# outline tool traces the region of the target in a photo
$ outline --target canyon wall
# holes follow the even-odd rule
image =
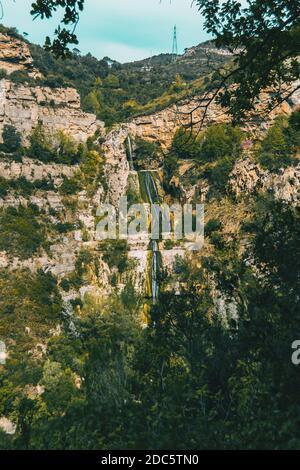
[[[100,181],[92,194],[84,189],[76,195],[76,209],[72,208],[60,192],[60,185],[79,171],[79,167],[51,164],[45,164],[25,158],[21,163],[2,158],[0,162],[0,177],[10,180],[16,180],[22,177],[32,183],[43,180],[53,181],[54,187],[51,191],[37,190],[28,197],[17,195],[12,191],[0,199],[0,207],[35,204],[42,210],[54,225],[63,221],[75,223],[73,230],[59,236],[48,250],[28,260],[13,259],[5,252],[0,253],[0,266],[14,268],[27,267],[33,270],[40,268],[51,272],[61,280],[76,271],[76,260],[82,251],[94,252],[99,258],[100,273],[92,275],[92,281],[86,283],[79,291],[82,298],[87,294],[107,295],[112,289],[110,278],[112,271],[97,252],[96,223],[95,215],[98,205],[103,202],[109,202],[117,207],[121,196],[125,195],[130,184],[140,193],[138,173],[131,170],[128,160],[126,141],[139,137],[152,141],[159,141],[165,150],[169,147],[175,132],[179,127],[190,123],[190,114],[193,110],[193,122],[201,121],[203,111],[199,106],[200,97],[182,101],[152,115],[138,117],[127,123],[117,125],[105,136],[103,123],[98,121],[95,115],[83,112],[80,105],[80,98],[76,90],[70,88],[52,89],[45,87],[34,87],[16,84],[6,78],[0,81],[0,138],[5,124],[13,125],[22,135],[24,145],[28,143],[28,137],[34,126],[40,121],[51,133],[62,129],[79,142],[84,142],[98,130],[102,130],[105,184]],[[256,191],[273,191],[276,198],[295,204],[299,203],[300,173],[299,166],[285,169],[273,175],[259,167],[245,154],[241,160],[237,162],[229,178],[228,190],[238,198]],[[149,238],[137,237],[129,240],[129,257],[134,263],[133,275],[135,284],[141,292],[145,292],[147,269]],[[13,39],[10,46],[7,41],[2,41],[0,35],[0,69],[3,61],[8,71],[13,71],[13,64],[20,70],[32,67],[32,61],[28,55],[29,51],[26,44],[23,46]],[[282,112],[288,114],[300,105],[300,91],[293,98],[271,114],[268,122],[248,122],[245,128],[251,132],[264,131],[278,114]],[[207,182],[199,178],[196,184],[189,182],[187,187],[182,184],[182,190],[187,201],[192,201],[196,190],[202,194],[204,203],[208,191]],[[228,118],[214,101],[208,110],[204,124],[225,122]],[[176,256],[183,254],[178,250],[174,249],[167,251],[161,250],[164,266],[170,268]],[[188,170],[192,164],[186,162],[179,169],[179,180]],[[79,294],[75,289],[63,294],[65,301],[74,298]],[[120,289],[126,280],[122,278],[118,280]]]
[[[88,137],[93,135],[97,129],[103,129],[104,124],[96,119],[95,115],[83,112],[80,106],[80,97],[76,90],[71,88],[66,88],[52,89],[45,87],[30,87],[23,85],[17,85],[6,79],[0,81],[0,136],[5,125],[13,125],[21,134],[25,145],[33,128],[40,122],[51,132],[62,130],[80,142],[84,142]]]
[[[33,60],[29,49],[28,44],[20,39],[12,37],[2,33],[0,33],[0,69],[5,70],[8,75],[14,72],[19,71],[24,71],[28,72],[30,76],[35,77],[40,77],[41,73],[35,68],[33,64]]]

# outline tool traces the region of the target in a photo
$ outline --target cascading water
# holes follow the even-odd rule
[[[159,294],[159,284],[160,260],[160,254],[157,240],[151,240],[152,261],[151,262],[151,281],[152,295],[153,303],[157,302]],[[146,193],[147,198],[147,202],[153,205],[159,204],[159,197],[156,185],[153,176],[150,171],[141,171],[140,175],[143,181]],[[154,211],[159,211],[159,209],[152,205]],[[157,212],[157,216],[159,215]]]
[[[132,171],[136,170],[134,168],[133,156],[133,152],[131,139],[129,135],[128,134],[127,141],[128,152],[129,160],[130,170]]]
[[[156,240],[152,240],[150,245],[152,254],[151,267],[151,287],[153,304],[157,302],[159,294],[159,281],[158,281],[160,269],[160,255],[158,243]],[[159,196],[153,175],[150,171],[139,171],[139,175],[145,189],[145,197],[148,203],[153,204],[151,205],[159,204]],[[134,164],[133,151],[131,138],[128,134],[127,141],[128,158],[131,171],[135,171]],[[159,217],[159,209],[154,206],[154,209]]]

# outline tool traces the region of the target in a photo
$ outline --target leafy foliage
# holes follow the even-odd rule
[[[144,140],[138,137],[135,141],[135,148],[134,155],[135,159],[134,164],[137,170],[147,167],[153,167],[153,166],[161,163],[162,156],[162,152],[160,143],[156,141],[152,142]]]
[[[172,143],[171,151],[179,158],[189,159],[190,158],[196,159],[204,163],[218,160],[227,156],[235,158],[240,155],[243,133],[240,129],[229,124],[216,124],[209,127],[198,136],[193,134],[188,129],[181,128],[176,132]]]
[[[8,153],[17,154],[20,150],[22,146],[21,137],[20,133],[12,126],[10,125],[4,125],[2,136],[3,142],[0,147],[0,151],[1,150]]]
[[[235,0],[207,2],[203,0],[197,0],[200,12],[205,16],[204,28],[216,39],[216,45],[228,49],[236,54],[233,68],[227,73],[219,72],[220,88],[220,100],[223,106],[229,109],[235,120],[239,120],[245,117],[248,111],[254,109],[256,99],[262,90],[274,87],[273,98],[270,103],[270,108],[274,107],[290,96],[291,90],[288,86],[285,90],[279,85],[283,82],[290,84],[299,78],[300,71],[298,58],[299,52],[299,31],[300,9],[298,0],[291,1],[281,0],[261,2],[258,0],[244,4]],[[236,83],[236,87],[231,88],[227,87],[232,82]]]
[[[37,218],[39,214],[39,209],[35,206],[32,205],[27,208],[23,206],[19,206],[18,208],[10,207],[1,210],[0,217],[0,250],[7,251],[9,254],[23,258],[28,258],[34,254],[41,247],[46,245],[45,231],[43,226],[38,222]]]
[[[58,26],[55,31],[55,38],[52,42],[49,37],[46,37],[45,48],[51,50],[55,55],[65,57],[70,52],[68,48],[69,44],[79,44],[75,32],[75,28],[79,18],[79,13],[83,11],[84,0],[38,0],[33,2],[31,8],[32,8],[31,13],[34,18],[40,17],[42,19],[46,18],[47,19],[51,18],[57,9],[62,8],[64,12],[63,18],[61,22],[63,27]],[[71,28],[67,27],[71,24]]]
[[[123,273],[126,269],[128,264],[128,248],[126,240],[113,240],[101,242],[100,247],[102,254],[103,260],[107,263],[110,268],[116,267],[119,273]]]
[[[54,186],[52,182],[47,180],[36,180],[33,182],[28,181],[25,177],[20,177],[16,179],[10,180],[0,177],[0,197],[5,197],[11,191],[18,195],[25,196],[23,197],[29,196],[38,190],[48,191],[49,190],[53,190]]]
[[[82,149],[71,138],[61,131],[57,132],[54,136],[47,133],[41,123],[39,123],[33,130],[30,136],[30,145],[27,154],[30,158],[36,159],[46,163],[50,162],[71,165],[79,163],[82,156]]]
[[[28,284],[28,273],[3,273],[0,277],[0,287],[4,295],[0,299],[0,337],[8,338],[11,355],[6,365],[2,366],[0,404],[1,413],[14,419],[18,426],[16,436],[0,441],[3,448],[58,449],[275,449],[294,449],[299,447],[300,438],[297,413],[299,380],[298,370],[290,361],[291,345],[299,326],[299,265],[298,261],[299,210],[265,198],[256,200],[252,223],[244,226],[244,232],[253,236],[253,253],[260,276],[254,275],[250,267],[238,258],[237,245],[231,241],[217,245],[213,256],[205,256],[200,268],[180,260],[174,274],[184,287],[181,297],[162,291],[158,304],[152,307],[147,329],[141,328],[136,315],[139,309],[139,301],[132,298],[133,292],[129,284],[121,296],[112,296],[103,304],[87,300],[81,311],[72,314],[72,328],[68,318],[61,317],[61,306],[54,278],[42,273],[31,275]],[[214,314],[215,308],[208,281],[208,273],[213,274],[221,293],[236,298],[239,317],[237,326],[233,318],[226,324]],[[47,342],[47,350],[39,356],[24,355],[24,351],[36,350],[35,344],[42,341]],[[209,224],[210,237],[222,231],[220,220],[212,219]],[[60,317],[63,327],[56,335],[49,338],[48,329]],[[107,246],[106,257],[114,265],[117,258],[114,247]],[[84,267],[91,262],[90,253],[82,253],[79,265]],[[34,391],[38,384],[44,388],[40,395]],[[32,328],[29,335],[23,328],[28,325]]]
[[[299,112],[295,111],[289,118],[283,117],[278,117],[274,124],[270,128],[267,134],[261,143],[259,150],[258,148],[257,156],[258,160],[263,167],[271,171],[275,171],[282,168],[296,164],[300,161],[296,158],[299,153],[300,145],[299,116]]]

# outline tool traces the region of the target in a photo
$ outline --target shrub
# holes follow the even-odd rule
[[[30,77],[26,71],[18,70],[13,72],[12,72],[9,77],[9,79],[13,82],[17,84],[27,84],[33,86],[35,85],[35,80],[31,77]]]
[[[261,143],[257,158],[262,167],[270,171],[275,171],[281,168],[293,165],[300,161],[294,157],[299,150],[300,142],[300,111],[295,111],[288,119],[281,116],[277,118],[273,125],[269,129],[267,134]]]
[[[222,222],[218,219],[210,219],[205,226],[205,233],[208,237],[209,236],[215,232],[218,232],[222,227]]]
[[[228,124],[217,124],[208,128],[205,133],[201,143],[201,150],[199,156],[202,161],[213,161],[221,159],[227,156],[238,157],[241,153],[241,145],[243,137],[243,132],[238,128]]]
[[[29,196],[35,191],[39,189],[46,191],[53,190],[54,186],[52,181],[48,181],[44,179],[42,180],[37,180],[33,182],[28,181],[25,177],[21,177],[16,179],[10,180],[5,179],[0,177],[0,197],[5,197],[10,189],[14,191],[18,194],[24,196]]]
[[[30,146],[28,150],[28,157],[39,160],[46,163],[55,160],[55,155],[51,143],[49,136],[47,136],[43,127],[41,123],[38,124],[33,130],[29,138],[30,142]]]
[[[300,142],[300,110],[293,112],[290,116],[288,120],[288,125],[284,130],[287,146],[290,150],[290,152],[297,153],[299,152]]]
[[[78,176],[75,176],[72,178],[65,179],[59,189],[60,193],[63,195],[72,195],[76,194],[80,191],[82,190],[82,184]]]
[[[82,155],[82,147],[79,148],[75,141],[69,136],[63,132],[59,131],[56,136],[55,148],[56,150],[55,155],[55,159],[57,163],[69,165],[73,165],[79,163],[81,159]]]
[[[55,224],[54,228],[58,231],[58,233],[62,234],[67,233],[74,230],[74,224],[66,222],[65,223],[61,223]]]
[[[21,134],[17,131],[15,127],[10,125],[4,125],[2,136],[3,142],[0,147],[2,151],[9,153],[13,153],[18,152],[21,148]]]
[[[181,128],[177,130],[174,136],[171,148],[171,152],[179,158],[186,159],[196,159],[203,162],[210,162],[229,156],[237,157],[241,152],[241,145],[243,137],[243,132],[237,127],[227,124],[216,124],[207,129],[198,136],[189,129]]]
[[[33,130],[30,136],[30,146],[28,150],[28,157],[39,160],[45,163],[52,162],[69,165],[73,165],[79,163],[82,157],[83,150],[81,146],[77,146],[76,142],[69,136],[62,131],[60,131],[53,135],[48,134],[41,123],[39,123]]]
[[[274,155],[283,155],[288,153],[288,147],[285,132],[285,127],[287,127],[287,120],[283,121],[282,119],[278,119],[275,123],[269,130],[266,136],[261,144],[261,149],[262,153],[270,153]]]
[[[138,137],[135,141],[135,165],[137,168],[141,168],[145,165],[153,165],[153,162],[160,162],[162,157],[161,147],[159,142],[152,142],[144,140]]]
[[[120,274],[124,273],[128,266],[128,246],[126,240],[111,240],[107,241],[104,241],[100,243],[99,247],[102,252],[103,260],[107,263],[110,268],[116,267]]]
[[[28,207],[19,206],[18,208],[10,207],[1,211],[0,214],[0,250],[25,259],[30,257],[37,252],[40,247],[44,245],[46,241],[44,229],[36,219],[39,214],[39,209],[35,206],[31,205]]]
[[[0,198],[4,198],[7,194],[9,189],[9,181],[2,177],[0,177]]]
[[[164,161],[164,181],[168,181],[169,182],[172,177],[177,173],[178,169],[178,160],[176,156],[173,152],[170,152],[165,156]]]
[[[34,189],[34,185],[25,178],[21,177],[15,180],[11,180],[10,183],[11,189],[15,190],[18,193],[24,196],[28,196],[31,195]]]
[[[202,174],[203,177],[207,179],[210,186],[210,195],[217,193],[221,194],[225,192],[229,176],[234,166],[235,161],[235,157],[225,157],[221,159],[212,166],[206,168]]]
[[[171,151],[165,156],[164,161],[164,169],[163,186],[166,192],[168,192],[171,196],[176,198],[180,197],[181,193],[180,188],[174,184],[170,184],[173,177],[177,174],[178,168],[178,160],[175,154]]]
[[[81,162],[80,169],[82,176],[83,182],[85,186],[90,185],[96,180],[97,176],[99,176],[101,172],[103,161],[103,159],[96,150],[90,150],[85,153],[83,157]]]
[[[173,138],[171,149],[171,153],[178,158],[185,159],[189,159],[196,158],[199,153],[200,149],[199,139],[189,130],[184,128],[179,128],[176,132]]]
[[[7,78],[7,72],[6,70],[1,68],[0,71],[0,80]]]
[[[263,168],[268,170],[272,172],[275,171],[279,170],[281,168],[285,168],[296,164],[300,161],[288,153],[284,155],[278,155],[270,153],[263,153],[259,155],[258,160],[260,164]]]

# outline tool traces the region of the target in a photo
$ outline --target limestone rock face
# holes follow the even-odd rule
[[[88,137],[93,135],[97,129],[105,127],[103,123],[97,120],[95,115],[83,112],[80,107],[80,98],[76,90],[71,88],[65,88],[53,89],[46,87],[30,87],[22,85],[17,85],[6,79],[0,81],[0,136],[5,125],[13,125],[21,134],[25,145],[28,141],[28,137],[35,126],[40,122],[51,132],[62,130],[79,142],[84,142]]]
[[[15,71],[19,71],[24,70],[28,71],[30,75],[36,77],[41,75],[33,66],[33,61],[28,45],[23,41],[12,37],[5,34],[0,33],[0,69],[4,69],[8,75]]]
[[[108,135],[104,145],[104,149],[106,160],[106,169],[105,171],[108,184],[109,194],[109,202],[115,205],[118,205],[120,199],[125,193],[127,185],[129,173],[130,171],[126,153],[126,140],[129,134],[128,128],[126,126],[114,129]]]
[[[296,167],[291,167],[281,170],[281,174],[275,176],[272,180],[272,187],[274,194],[275,198],[282,200],[293,205],[300,205],[300,164]]]
[[[238,161],[235,166],[230,176],[228,185],[230,190],[238,197],[243,194],[250,194],[260,188],[264,186],[268,177],[268,173],[261,168],[258,164],[252,162],[250,158],[246,158]]]
[[[130,135],[140,137],[146,140],[155,141],[159,141],[163,148],[169,148],[176,130],[184,125],[187,125],[190,121],[190,113],[193,112],[193,121],[198,122],[201,118],[203,111],[198,107],[201,96],[188,100],[184,100],[179,103],[170,106],[159,112],[146,116],[142,116],[134,119],[129,125],[129,131]],[[219,123],[229,121],[220,110],[219,106],[215,103],[212,104],[208,111],[204,125],[206,126],[212,122]]]
[[[230,176],[229,183],[228,185],[231,192],[237,197],[253,193],[261,190],[264,192],[268,191],[273,193],[276,199],[295,205],[298,205],[300,201],[300,164],[294,167],[282,168],[278,173],[274,174],[264,170],[257,164],[252,161],[249,157],[247,157],[237,162]]]
[[[53,89],[45,87],[30,87],[22,85],[17,85],[8,80],[4,80],[0,82],[0,132],[4,124],[13,124],[24,136],[24,143],[33,126],[40,120],[51,130],[63,129],[67,131],[80,141],[86,138],[83,134],[89,134],[89,128],[91,127],[90,135],[96,130],[94,124],[96,120],[95,116],[84,113],[80,110],[80,99],[76,90],[69,88],[65,88]],[[27,43],[19,39],[0,33],[0,69],[4,69],[8,75],[16,71],[24,71],[35,78],[42,77],[38,70],[34,69],[32,57]]]
[[[43,164],[40,162],[24,157],[22,162],[17,162],[6,160],[0,160],[0,177],[10,180],[11,179],[16,179],[23,177],[32,182],[38,180],[49,180],[53,181],[54,185],[60,185],[64,178],[71,178],[77,170],[78,166],[73,166],[54,164]]]
[[[169,106],[162,110],[147,116],[141,116],[132,120],[127,126],[129,134],[133,137],[137,136],[150,141],[159,141],[164,149],[170,147],[174,134],[179,127],[190,124],[191,118],[196,131],[200,125],[204,128],[213,123],[217,124],[229,122],[230,118],[224,109],[214,99],[204,114],[203,104],[208,101],[209,96],[200,95],[192,98],[186,99]],[[296,91],[287,102],[284,102],[270,113],[269,112],[267,121],[257,117],[262,114],[267,102],[270,98],[272,90],[262,93],[255,110],[243,126],[244,130],[255,136],[260,135],[266,131],[276,117],[281,114],[289,114],[300,106],[300,90]],[[296,90],[299,85],[300,81],[296,81],[293,85]]]

